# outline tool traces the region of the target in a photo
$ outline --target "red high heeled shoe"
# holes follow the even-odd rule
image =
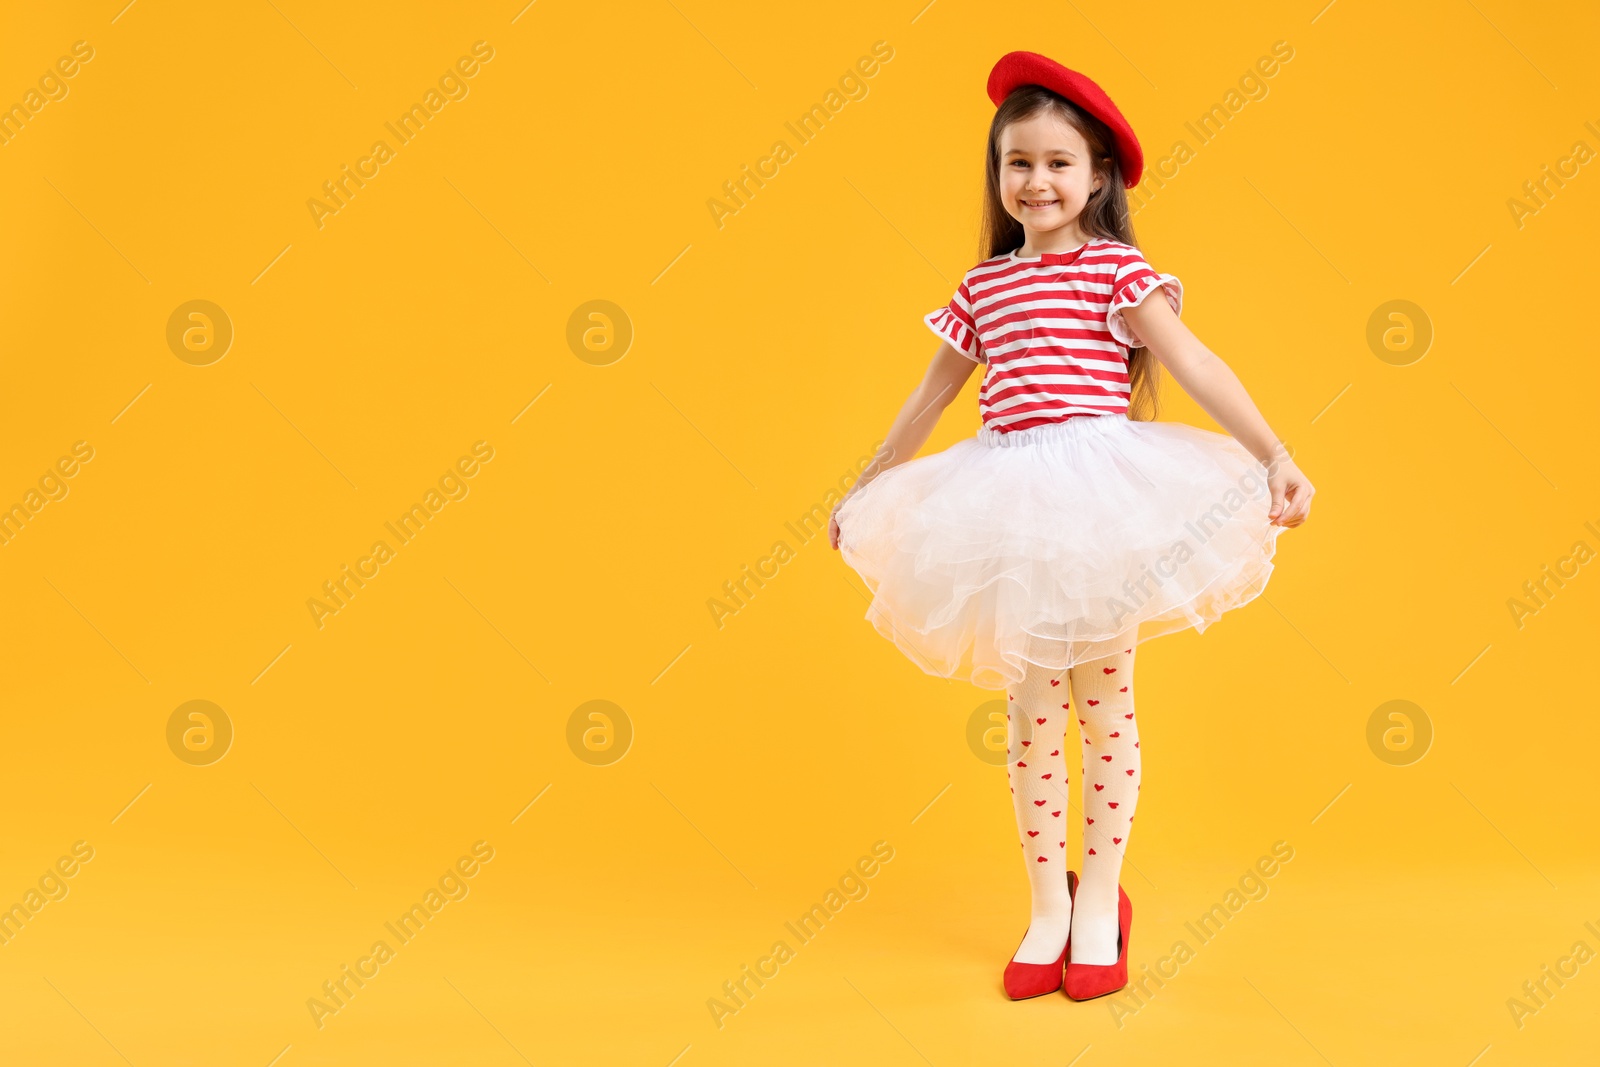
[[[1070,948],[1070,925],[1069,936],[1059,959],[1051,964],[1038,964],[1020,963],[1014,959],[1007,964],[1004,974],[1004,988],[1009,998],[1015,1000],[1028,999],[1054,992],[1062,987],[1064,971]],[[1069,899],[1074,895],[1078,880],[1075,871],[1068,870]]]
[[[1067,996],[1076,1001],[1087,1000],[1119,991],[1127,985],[1126,955],[1131,931],[1131,902],[1119,884],[1118,920],[1119,928],[1119,955],[1115,964],[1097,965],[1067,962],[1064,972],[1064,990]]]

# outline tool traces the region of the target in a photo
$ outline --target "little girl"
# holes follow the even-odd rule
[[[981,262],[966,273],[951,301],[924,318],[943,343],[886,437],[882,462],[863,475],[834,509],[829,540],[874,593],[866,618],[926,672],[1008,692],[1008,773],[1032,894],[1031,924],[1003,977],[1006,994],[1018,1000],[1062,989],[1077,1001],[1123,989],[1132,910],[1119,879],[1142,781],[1132,682],[1134,650],[1145,640],[1188,627],[1199,631],[1265,590],[1279,533],[1306,521],[1313,490],[1231,371],[1180,322],[1182,286],[1176,277],[1154,271],[1136,246],[1124,191],[1139,182],[1144,159],[1136,136],[1114,104],[1092,80],[1034,52],[1012,52],[992,68],[987,91],[997,107],[987,138]],[[942,452],[911,460],[978,364],[983,364],[979,431]],[[1156,408],[1157,360],[1232,437],[1152,419]],[[1080,726],[1083,779],[1082,880],[1066,867],[1069,715]]]

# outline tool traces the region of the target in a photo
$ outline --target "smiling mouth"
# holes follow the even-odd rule
[[[1053,206],[1060,202],[1057,200],[1028,200],[1024,199],[1019,202],[1025,207],[1038,208]]]

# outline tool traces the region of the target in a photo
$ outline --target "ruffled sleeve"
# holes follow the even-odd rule
[[[982,351],[971,309],[971,300],[967,280],[965,278],[947,305],[925,315],[922,319],[934,333],[964,355],[976,362],[985,363],[986,359]]]
[[[1181,314],[1182,298],[1182,283],[1173,275],[1155,272],[1137,250],[1129,249],[1119,264],[1109,307],[1107,323],[1110,333],[1116,341],[1129,348],[1144,347],[1144,342],[1132,329],[1122,313],[1123,309],[1139,305],[1152,292],[1161,289],[1175,314]]]

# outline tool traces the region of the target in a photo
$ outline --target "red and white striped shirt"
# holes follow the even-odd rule
[[[1128,369],[1129,349],[1144,346],[1120,313],[1160,288],[1175,312],[1181,312],[1182,284],[1176,277],[1153,270],[1136,247],[1098,237],[1069,252],[1020,257],[1015,251],[983,261],[967,272],[949,304],[923,317],[928,326],[952,347],[987,367],[978,398],[984,427],[1004,433],[1077,416],[1128,412],[1130,389]]]

